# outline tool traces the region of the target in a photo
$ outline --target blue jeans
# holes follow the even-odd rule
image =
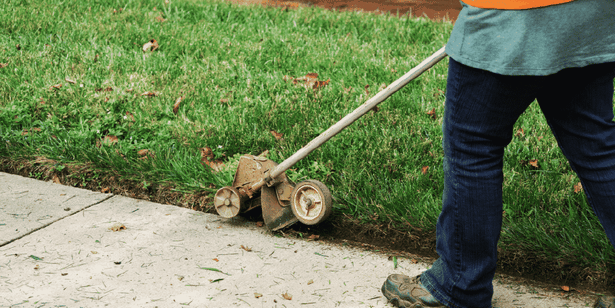
[[[437,223],[437,250],[439,258],[432,267],[421,275],[421,281],[434,297],[449,307],[490,307],[493,293],[492,280],[496,270],[497,248],[502,222],[502,204],[503,160],[504,148],[512,141],[514,123],[536,98],[562,151],[579,177],[589,202],[604,228],[611,243],[615,246],[615,127],[613,105],[615,62],[566,69],[550,76],[505,76],[466,66],[450,58],[443,128],[444,177],[443,208]]]

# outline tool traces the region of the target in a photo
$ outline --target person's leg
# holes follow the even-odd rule
[[[538,101],[550,127],[562,151],[579,177],[581,181],[589,203],[602,224],[611,243],[615,248],[615,126],[613,110],[613,83],[615,76],[615,63],[608,63],[579,68],[566,69],[554,75],[538,95]]]
[[[545,77],[506,76],[468,67],[450,59],[443,128],[444,174],[443,208],[437,223],[437,250],[439,258],[430,269],[423,273],[420,279],[423,285],[436,299],[450,307],[490,307],[493,293],[492,279],[495,273],[497,257],[497,247],[502,221],[502,173],[504,149],[512,138],[513,125],[524,111],[535,99],[539,85]]]
[[[613,110],[613,82],[615,78],[615,63],[607,63],[580,68],[567,69],[559,73],[547,83],[544,89],[538,95],[538,101],[555,137],[562,151],[581,180],[588,202],[601,223],[611,243],[615,248],[615,126]],[[615,297],[604,297],[598,299],[594,305],[595,308],[615,308]]]

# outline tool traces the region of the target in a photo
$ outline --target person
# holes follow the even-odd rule
[[[438,257],[433,266],[416,277],[394,274],[389,276],[381,288],[383,293],[396,307],[491,307],[499,237],[502,221],[503,153],[513,134],[513,125],[531,103],[537,101],[562,151],[581,180],[588,201],[603,227],[611,244],[615,246],[615,126],[613,108],[615,69],[615,0],[463,0],[461,10],[446,47],[449,60],[445,106],[443,119],[444,181],[442,208],[436,227]],[[595,302],[595,308],[615,307],[615,298],[604,297]]]

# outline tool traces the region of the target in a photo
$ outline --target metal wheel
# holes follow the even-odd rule
[[[298,220],[304,224],[309,225],[315,225],[327,219],[332,212],[332,198],[330,190],[321,182],[316,180],[306,180],[296,185],[291,194],[291,208],[293,213]]]
[[[240,213],[243,202],[240,195],[238,190],[230,186],[226,186],[218,190],[215,195],[214,200],[214,205],[218,214],[223,217],[227,218],[231,218],[236,216]]]

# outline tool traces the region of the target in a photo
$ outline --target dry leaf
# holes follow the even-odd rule
[[[535,160],[530,160],[529,162],[530,166],[534,167],[535,168],[539,168],[538,161],[537,159],[533,159]]]
[[[276,140],[278,140],[282,139],[283,135],[282,133],[279,133],[273,130],[270,130],[271,134],[275,137]]]
[[[432,110],[428,111],[427,114],[428,115],[434,120],[436,120],[436,115],[435,108],[432,108]]]
[[[224,99],[220,99],[220,103],[228,103],[229,99],[225,98]]]
[[[125,92],[133,92],[133,88],[128,88],[130,89],[126,89]]]
[[[53,183],[60,184],[62,184],[59,178],[56,174],[54,174],[52,179]]]
[[[309,236],[308,239],[309,240],[315,240],[319,238],[319,235],[313,234]]]
[[[282,297],[287,300],[292,300],[292,295],[287,293],[288,292],[284,293],[283,292]]]
[[[110,189],[109,187],[105,187],[103,188],[102,188],[101,192],[104,193],[110,193]]]
[[[521,137],[525,136],[523,128],[520,128],[516,131],[515,136],[520,137],[518,136],[523,136]]]
[[[411,263],[416,264],[418,263],[418,260],[415,259],[411,259]]]
[[[215,157],[212,150],[208,147],[203,147],[205,148],[201,148],[201,165],[210,167],[213,171],[220,171],[221,169],[224,165],[223,161],[221,159],[215,160],[214,159]]]
[[[241,249],[246,250],[244,251],[251,252],[252,250],[252,249],[243,245],[240,245]]]
[[[118,141],[118,137],[112,135],[108,135],[103,138],[103,144],[112,145],[117,143]]]
[[[256,226],[259,227],[263,227],[264,224],[263,221],[258,221],[257,223],[256,221]]]
[[[66,77],[65,80],[66,81],[72,84],[74,84],[77,82],[73,80],[68,77]]]
[[[141,94],[141,96],[155,97],[157,94],[155,92],[149,91],[147,91]]]
[[[21,48],[20,44],[17,44],[16,47],[17,50],[20,50]]]
[[[367,85],[365,85],[364,89],[367,95],[369,95],[369,89],[368,91],[369,85],[368,83]]]
[[[581,182],[578,182],[578,183],[574,185],[574,193],[578,193],[583,191],[583,188]]]
[[[220,261],[216,258],[211,259],[216,262],[218,262]]]
[[[312,87],[313,89],[317,89],[325,86],[329,84],[330,80],[330,79],[325,80],[327,81],[315,81]]]
[[[310,285],[314,283],[314,282],[311,278],[307,283],[307,285]]]
[[[151,51],[155,51],[159,46],[156,40],[154,39],[150,40],[150,41],[143,45],[143,50],[144,52]]]
[[[429,168],[429,166],[423,166],[421,169],[422,174],[426,174]]]
[[[39,265],[37,265],[39,264],[35,265],[34,269],[37,270],[39,269]]]
[[[262,294],[258,293],[254,293],[255,298],[259,298],[263,296]]]
[[[8,66],[8,63],[0,63],[0,68],[4,68],[4,67]]]
[[[568,286],[561,286],[561,289],[566,292],[569,292],[570,291],[570,287]]]
[[[157,16],[155,17],[156,21],[160,22],[164,22],[167,20],[165,19],[161,16]]]
[[[94,58],[93,62],[96,63],[98,60],[99,55],[97,53]]]
[[[178,110],[180,106],[180,105],[184,98],[184,96],[179,97],[176,101],[173,107],[173,113],[176,114],[177,114]]]
[[[121,230],[125,230],[127,229],[125,225],[120,223],[117,223],[112,226],[108,229],[114,232],[121,231]]]
[[[51,88],[50,86],[50,90],[56,89],[60,89],[62,86],[61,82],[60,84],[53,85]]]

